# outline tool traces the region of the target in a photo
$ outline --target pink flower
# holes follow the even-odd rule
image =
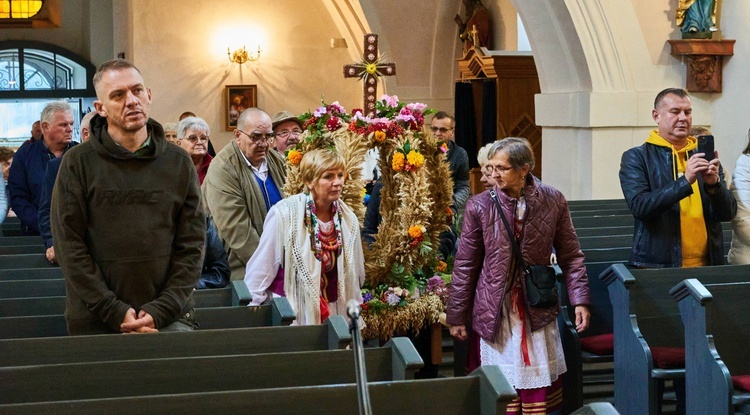
[[[325,106],[321,106],[314,111],[313,114],[316,118],[320,118],[323,114],[325,114],[328,112],[326,107]]]
[[[427,107],[427,105],[423,103],[410,103],[405,107],[408,108],[412,111],[422,113]]]
[[[332,112],[339,113],[344,113],[346,112],[344,108],[340,105],[338,101],[336,101],[330,104],[330,106]]]
[[[386,94],[382,96],[381,96],[380,100],[385,102],[386,106],[394,108],[398,106],[399,105],[399,101],[397,96],[396,95],[390,96]]]

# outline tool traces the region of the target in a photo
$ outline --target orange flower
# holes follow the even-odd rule
[[[374,132],[374,140],[379,143],[382,143],[386,138],[386,133],[383,131],[379,131],[379,130]]]
[[[418,239],[418,238],[422,237],[426,229],[425,230],[424,226],[418,225],[412,225],[408,230],[409,236],[414,239]]]
[[[437,273],[438,272],[445,272],[447,269],[447,263],[443,261],[438,261],[438,263],[435,269]]]
[[[392,163],[392,167],[394,171],[401,171],[404,169],[405,159],[404,154],[399,152],[395,152],[393,156]]]
[[[288,161],[293,165],[298,165],[300,162],[302,158],[302,153],[296,150],[292,150],[288,152],[287,157]]]
[[[424,158],[422,154],[415,151],[416,150],[411,150],[407,156],[407,162],[417,168],[421,167],[424,163]]]

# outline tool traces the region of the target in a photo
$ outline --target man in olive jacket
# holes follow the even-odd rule
[[[53,192],[51,208],[51,222],[57,257],[65,276],[67,296],[66,316],[69,334],[144,333],[159,331],[186,331],[194,329],[192,292],[200,276],[205,232],[205,222],[197,176],[191,158],[184,150],[167,142],[162,127],[148,117],[152,93],[145,86],[139,71],[128,61],[114,60],[103,64],[93,78],[98,100],[94,103],[97,114],[91,121],[90,141],[72,148],[63,159]]]
[[[204,198],[228,255],[232,281],[244,279],[247,263],[257,248],[268,209],[285,196],[282,189],[286,176],[284,159],[280,153],[269,150],[275,136],[272,129],[272,120],[268,114],[257,108],[251,108],[244,111],[239,117],[233,140],[218,153],[210,165],[202,187]]]

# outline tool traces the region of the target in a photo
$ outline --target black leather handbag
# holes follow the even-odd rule
[[[558,298],[556,280],[557,271],[553,266],[537,265],[527,266],[523,259],[521,251],[516,239],[503,213],[494,190],[490,190],[491,197],[495,203],[510,239],[513,250],[517,258],[517,264],[522,267],[524,277],[526,302],[530,307],[545,308],[556,305]]]

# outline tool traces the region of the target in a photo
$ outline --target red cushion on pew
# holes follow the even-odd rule
[[[609,333],[607,334],[595,335],[593,336],[582,338],[580,340],[582,350],[599,355],[613,355],[613,333]]]
[[[750,392],[750,375],[739,375],[735,376],[731,376],[732,382],[735,389],[739,389],[745,391]]]
[[[654,363],[657,367],[662,369],[679,368],[685,368],[685,348],[663,347],[651,347],[651,351]]]

